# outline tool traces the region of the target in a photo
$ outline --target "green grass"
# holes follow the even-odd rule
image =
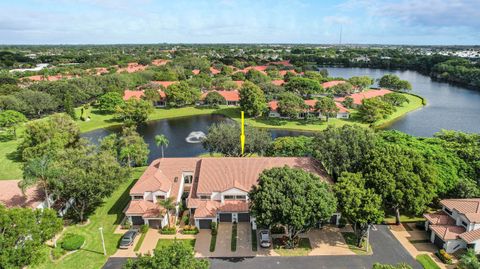
[[[235,222],[232,226],[231,243],[231,250],[232,252],[236,251],[237,247],[237,225]]]
[[[373,252],[371,244],[369,247],[369,251],[367,254],[366,247],[366,243],[363,243],[361,249],[357,244],[358,238],[356,234],[352,232],[342,232],[342,236],[343,236],[346,242],[346,243],[351,251],[358,255],[363,255],[372,254]]]
[[[431,257],[427,254],[421,254],[416,257],[416,260],[421,264],[424,269],[440,269],[440,268]]]
[[[146,233],[141,233],[141,236],[139,240],[135,246],[134,250],[135,252],[138,251],[143,243],[144,240],[147,233],[145,232]]]
[[[178,242],[184,244],[184,245],[192,248],[193,251],[195,244],[196,239],[160,239],[157,241],[156,248],[157,249],[169,246],[173,244],[174,242]]]
[[[300,238],[298,246],[294,249],[286,249],[279,245],[278,246],[278,241],[274,239],[273,242],[274,251],[277,253],[281,256],[306,256],[310,252],[312,248],[311,247],[310,240],[307,238]]]
[[[400,215],[400,222],[414,222],[425,221],[425,218],[422,216],[414,216]],[[395,216],[393,215],[386,215],[385,219],[384,217],[384,222],[388,224],[395,224],[396,222]]]
[[[22,179],[22,163],[16,158],[15,154],[17,147],[21,140],[18,137],[17,140],[4,141],[0,142],[0,163],[2,168],[0,170],[0,180],[11,179]]]
[[[86,239],[85,245],[78,251],[66,256],[58,262],[53,262],[49,259],[45,262],[32,268],[63,268],[67,269],[88,268],[101,268],[106,261],[107,257],[113,254],[117,251],[118,244],[123,234],[114,234],[114,230],[123,218],[123,210],[130,200],[129,191],[135,182],[145,169],[145,167],[134,168],[132,176],[128,181],[121,183],[111,196],[105,200],[103,204],[95,210],[95,211],[89,218],[90,222],[86,226],[73,225],[67,227],[64,233],[73,233],[83,235]],[[103,227],[104,236],[107,254],[108,256],[104,256],[99,228]]]
[[[410,102],[403,105],[404,106],[396,107],[396,111],[386,119],[378,121],[373,125],[377,128],[381,128],[387,126],[392,123],[396,120],[402,117],[408,113],[417,109],[424,106],[421,98],[414,95],[406,94],[402,94],[407,97]]]
[[[258,245],[258,239],[257,230],[253,230],[252,228],[251,233],[251,239],[252,247],[252,251],[257,251]]]
[[[217,236],[216,234],[211,236],[210,246],[209,248],[210,252],[214,252],[216,247],[216,242]]]

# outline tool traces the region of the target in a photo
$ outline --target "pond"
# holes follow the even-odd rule
[[[480,91],[471,90],[446,83],[434,81],[429,77],[414,71],[384,70],[380,69],[357,68],[327,68],[330,76],[348,78],[354,76],[369,76],[376,79],[386,74],[391,73],[397,75],[402,79],[407,80],[412,84],[413,88],[412,92],[426,98],[428,103],[425,107],[407,114],[403,117],[389,125],[386,129],[395,129],[416,136],[431,136],[435,133],[444,129],[457,130],[467,132],[471,132],[480,133]]]
[[[139,127],[138,131],[143,137],[146,142],[149,146],[150,152],[148,162],[149,163],[155,159],[161,157],[161,149],[156,146],[154,138],[156,134],[163,134],[169,139],[169,146],[165,150],[165,157],[194,157],[206,152],[201,143],[198,143],[198,137],[207,133],[210,125],[216,123],[224,121],[233,121],[221,115],[201,115],[195,116],[162,120],[148,122],[148,123]],[[95,143],[100,139],[112,133],[121,133],[121,126],[117,126],[108,128],[96,130],[82,134],[82,137],[88,138]],[[314,135],[310,132],[303,132],[283,130],[270,130],[273,138],[285,136]]]

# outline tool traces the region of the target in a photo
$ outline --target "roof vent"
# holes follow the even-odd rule
[[[178,182],[178,177],[175,177],[174,180],[174,182]]]

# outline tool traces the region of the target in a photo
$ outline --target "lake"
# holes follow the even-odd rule
[[[397,75],[402,79],[407,80],[412,84],[413,88],[412,92],[426,98],[428,103],[425,107],[409,113],[400,119],[390,125],[385,129],[395,129],[416,136],[431,136],[435,133],[443,129],[449,129],[470,132],[480,133],[480,91],[471,90],[446,83],[434,81],[429,77],[413,71],[385,70],[379,69],[357,68],[327,68],[330,76],[348,78],[354,76],[369,76],[376,79],[386,74],[391,73]]]
[[[392,73],[397,75],[403,79],[410,81],[413,87],[412,92],[427,98],[428,105],[418,110],[411,112],[389,125],[385,129],[395,129],[416,136],[431,136],[442,129],[450,129],[468,132],[480,132],[480,92],[458,87],[445,83],[433,81],[428,77],[413,71],[406,71],[357,68],[327,68],[331,76],[348,78],[354,76],[368,75],[374,78],[379,78],[385,74]],[[164,134],[170,142],[169,146],[165,150],[165,157],[193,157],[206,152],[200,143],[188,143],[187,138],[192,142],[199,139],[196,135],[202,132],[206,134],[210,125],[215,123],[231,120],[219,115],[203,115],[188,117],[147,122],[144,126],[139,127],[138,131],[149,145],[150,153],[148,163],[160,157],[161,153],[160,149],[155,145],[154,138],[156,134]],[[105,129],[99,129],[81,135],[96,143],[101,138],[114,132],[120,132],[122,128],[118,126]],[[279,130],[270,130],[273,138],[285,136],[312,135],[312,133],[295,131]]]

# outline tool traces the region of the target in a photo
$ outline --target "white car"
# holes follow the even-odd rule
[[[260,246],[264,248],[269,248],[271,247],[271,243],[270,232],[267,230],[263,230],[261,231],[260,232]]]

